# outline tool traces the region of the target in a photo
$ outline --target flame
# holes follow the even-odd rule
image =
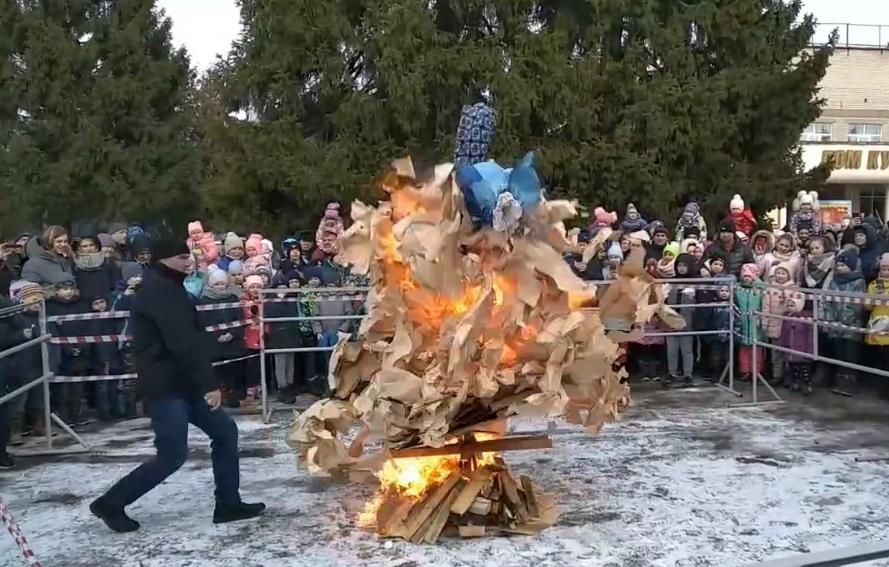
[[[380,507],[390,496],[405,497],[418,501],[430,491],[443,482],[454,472],[461,470],[461,459],[459,455],[436,456],[396,459],[388,459],[376,475],[380,482],[380,488],[373,499],[367,502],[364,509],[358,516],[358,525],[367,528],[376,527],[376,516]],[[495,463],[496,451],[476,455],[476,466],[490,465]],[[500,438],[498,434],[487,432],[474,432],[475,441],[485,441]],[[457,443],[456,439],[450,443]]]

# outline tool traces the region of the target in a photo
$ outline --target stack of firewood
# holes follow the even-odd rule
[[[477,537],[507,533],[533,535],[552,525],[556,519],[556,511],[551,497],[537,491],[530,478],[524,475],[516,480],[500,457],[494,457],[494,463],[471,469],[471,460],[461,461],[467,465],[452,473],[442,482],[418,498],[404,496],[393,488],[384,493],[376,514],[376,532],[383,537],[398,537],[416,543],[436,543],[439,537],[450,535],[465,537]]]

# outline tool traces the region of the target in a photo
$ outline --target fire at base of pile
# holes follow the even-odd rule
[[[359,517],[359,526],[372,529],[382,537],[397,537],[416,543],[436,543],[439,538],[447,536],[476,537],[501,534],[535,534],[552,525],[558,516],[551,496],[540,493],[528,476],[514,477],[500,456],[485,453],[466,458],[454,455],[392,459],[386,462],[379,474],[381,489]]]

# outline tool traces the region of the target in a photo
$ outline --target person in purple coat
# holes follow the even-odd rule
[[[806,308],[805,296],[801,293],[788,293],[786,300],[786,315],[794,320],[784,320],[778,343],[781,347],[794,351],[794,354],[788,354],[789,375],[785,375],[784,386],[808,395],[812,394],[813,390],[812,385],[813,364],[812,359],[803,354],[814,354],[814,338],[811,320],[812,316],[811,310]]]

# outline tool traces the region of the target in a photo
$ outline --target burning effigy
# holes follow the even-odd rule
[[[357,340],[341,339],[331,357],[329,379],[332,395],[297,415],[288,439],[310,472],[323,474],[368,462],[363,450],[368,441],[381,441],[385,458],[377,460],[381,489],[359,521],[385,535],[433,543],[448,525],[468,537],[492,528],[531,534],[555,521],[553,503],[526,477],[514,478],[497,452],[501,449],[542,447],[534,438],[509,444],[491,438],[506,433],[502,421],[511,416],[562,417],[595,433],[630,403],[625,370],[617,363],[630,331],[608,332],[603,320],[625,318],[628,330],[658,314],[673,320],[663,294],[643,272],[641,252],[631,255],[622,277],[597,299],[597,290],[577,277],[563,259],[563,253],[582,251],[567,235],[563,222],[577,213],[571,201],[545,200],[531,154],[510,170],[490,161],[456,169],[449,163],[418,172],[410,159],[397,160],[381,183],[389,198],[374,207],[356,200],[351,207],[352,226],[344,233],[338,261],[369,277],[372,286]],[[344,439],[358,423],[361,431],[349,446]],[[601,231],[592,245],[601,246],[609,231]],[[583,309],[602,300],[601,310]]]

